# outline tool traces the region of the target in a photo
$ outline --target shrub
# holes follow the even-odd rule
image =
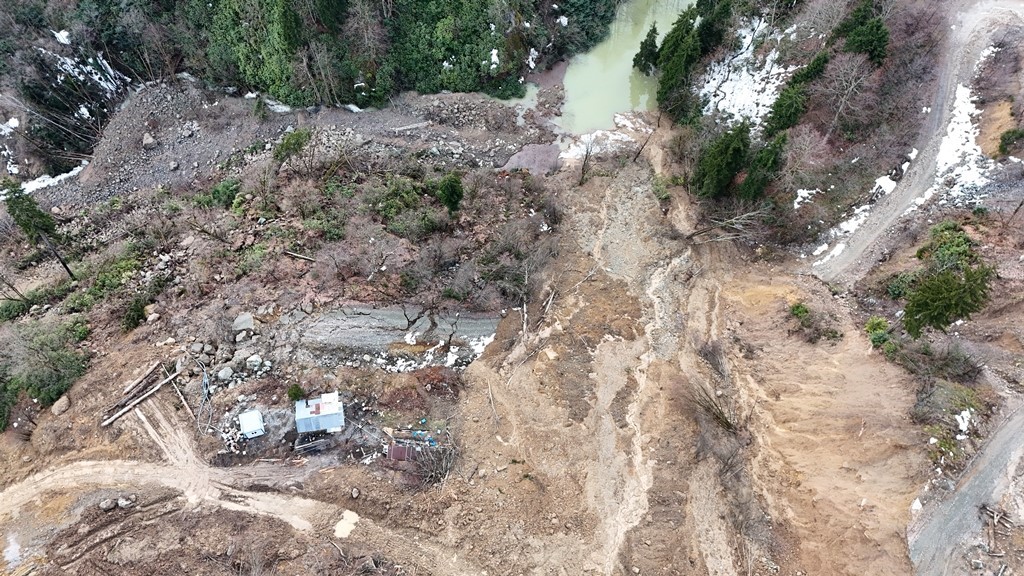
[[[288,388],[287,393],[288,398],[293,402],[298,402],[306,397],[307,393],[302,386],[296,383],[297,384],[293,384]]]
[[[72,294],[64,301],[63,306],[64,311],[68,313],[76,313],[88,311],[95,304],[95,299],[87,292],[76,292]]]
[[[139,295],[131,300],[122,315],[121,326],[124,332],[129,332],[133,330],[143,323],[146,319],[145,308],[148,304],[148,298]]]
[[[262,265],[266,257],[267,251],[266,246],[260,243],[257,243],[245,249],[242,254],[237,266],[238,273],[242,275],[247,275],[259,269]]]
[[[436,193],[437,197],[448,210],[449,214],[452,214],[458,210],[464,194],[463,184],[460,177],[456,173],[450,172],[440,180],[437,186]]]
[[[873,348],[878,348],[889,342],[890,338],[889,334],[884,331],[875,331],[869,333],[869,339],[871,343]]]
[[[1024,140],[1024,129],[1011,129],[1002,133],[1000,137],[999,154],[1004,155],[1008,155],[1018,142]]]
[[[240,189],[240,181],[236,179],[227,179],[222,181],[210,189],[209,193],[197,195],[194,199],[195,204],[201,207],[206,208],[220,207],[226,209],[230,209]]]
[[[889,330],[889,322],[884,318],[876,316],[872,316],[865,325],[865,331],[869,333],[880,332],[885,332]]]
[[[883,346],[891,340],[889,330],[890,326],[887,320],[881,317],[876,316],[872,316],[867,322],[865,326],[865,330],[868,334],[873,348],[878,348]]]
[[[283,163],[295,155],[299,153],[307,146],[311,139],[313,133],[307,128],[301,128],[293,131],[285,135],[281,142],[275,149],[273,155],[275,161]]]
[[[797,302],[790,306],[789,310],[791,315],[802,321],[810,317],[810,310],[805,304],[801,302]]]
[[[920,272],[915,270],[900,273],[891,278],[887,286],[887,292],[890,298],[897,300],[906,296],[916,285]]]

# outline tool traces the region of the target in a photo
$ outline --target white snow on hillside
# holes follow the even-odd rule
[[[946,132],[941,142],[936,160],[936,178],[934,183],[921,197],[917,198],[907,212],[912,212],[939,194],[939,204],[961,204],[980,197],[980,189],[990,182],[987,173],[996,165],[981,150],[975,141],[980,129],[974,124],[974,118],[981,113],[974,105],[970,88],[961,84],[957,86],[953,110]]]
[[[51,32],[59,43],[65,45],[71,45],[70,36],[70,32],[66,30],[62,30],[58,32],[51,30]]]
[[[41,48],[36,49],[56,60],[58,69],[65,74],[80,80],[90,79],[106,91],[108,97],[112,97],[119,92],[122,88],[130,83],[130,78],[114,70],[110,64],[103,58],[103,54],[99,53],[94,57],[87,58],[84,62],[79,58],[72,58],[59,55]],[[62,82],[63,78],[58,76],[57,83]]]
[[[86,160],[81,165],[66,173],[55,176],[43,175],[33,180],[21,183],[23,190],[27,193],[32,193],[38,190],[52,186],[62,181],[75,177],[89,164]]]
[[[723,60],[711,64],[707,70],[700,96],[707,99],[708,103],[704,110],[705,114],[717,112],[729,118],[729,124],[736,124],[746,117],[756,128],[768,113],[784,83],[796,67],[788,68],[775,64],[779,54],[773,49],[762,62],[755,59],[754,52],[759,39],[772,37],[764,32],[761,20],[752,20],[738,30],[741,49]]]

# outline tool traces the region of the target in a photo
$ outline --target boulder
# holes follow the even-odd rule
[[[202,353],[204,348],[204,344],[200,342],[195,342],[190,347],[190,353],[197,355]]]
[[[255,370],[259,369],[263,361],[261,357],[257,354],[253,354],[245,360],[246,367],[250,370]]]
[[[229,366],[226,366],[217,372],[217,379],[223,381],[227,381],[231,379],[234,374],[234,370]]]
[[[143,136],[142,141],[142,145],[143,149],[148,150],[154,150],[157,146],[157,141],[151,133],[147,132]]]
[[[146,320],[147,323],[154,323],[158,321],[161,317],[162,316],[158,313],[153,313],[148,316]]]
[[[100,510],[105,511],[103,512],[108,512],[114,509],[117,505],[116,501],[108,498],[109,499],[104,499],[100,501],[99,506]]]
[[[233,322],[232,327],[234,332],[251,331],[255,328],[255,320],[253,314],[247,312],[239,315]]]
[[[122,509],[127,509],[133,507],[135,503],[131,499],[123,497],[119,497],[117,501],[117,506]]]
[[[66,396],[62,396],[52,405],[51,410],[54,416],[59,416],[66,412],[70,407],[70,399]]]

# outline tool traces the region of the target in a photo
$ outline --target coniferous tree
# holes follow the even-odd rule
[[[657,29],[656,24],[652,24],[644,40],[641,42],[639,50],[633,59],[633,67],[637,69],[647,76],[653,75],[656,70],[658,62]]]

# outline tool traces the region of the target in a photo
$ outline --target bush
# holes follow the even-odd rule
[[[303,150],[309,143],[313,133],[307,128],[301,128],[293,131],[285,135],[281,142],[275,149],[273,155],[275,161],[283,163]]]
[[[222,181],[210,189],[208,193],[197,195],[194,199],[195,205],[206,208],[220,207],[226,209],[231,208],[237,195],[240,190],[240,181],[236,179],[227,179]]]
[[[890,338],[889,334],[884,331],[878,332],[869,332],[869,339],[873,348],[878,348],[889,342]]]
[[[1024,129],[1011,129],[1002,133],[1000,137],[999,154],[1004,155],[1008,155],[1018,142],[1024,140]]]
[[[805,304],[801,302],[797,302],[790,306],[789,310],[791,315],[802,321],[808,319],[810,315],[810,310]]]
[[[920,272],[915,270],[900,273],[891,278],[887,287],[887,292],[890,298],[897,300],[906,296],[915,286],[920,276]]]
[[[140,296],[131,300],[122,315],[121,326],[123,331],[128,332],[133,330],[143,323],[146,319],[145,308],[148,304],[148,299]]]
[[[885,332],[889,330],[889,322],[884,318],[876,316],[872,316],[865,325],[865,331],[870,334],[876,332]]]
[[[437,184],[436,196],[448,210],[449,214],[452,214],[458,210],[462,199],[464,195],[463,185],[460,177],[455,173],[449,173]]]
[[[287,393],[288,398],[293,402],[298,402],[306,397],[307,393],[302,386],[296,383],[297,384],[293,384],[288,388]]]

